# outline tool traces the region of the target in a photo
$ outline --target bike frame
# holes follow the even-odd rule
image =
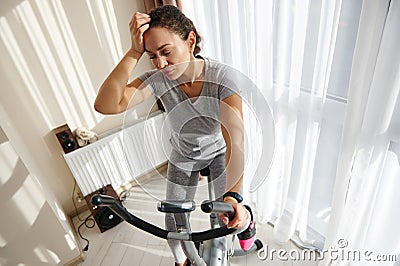
[[[211,229],[200,232],[192,232],[190,226],[189,217],[189,213],[196,209],[195,202],[191,201],[161,202],[159,204],[158,210],[164,212],[170,212],[174,214],[177,230],[176,232],[171,232],[151,224],[137,217],[128,211],[121,203],[110,196],[104,195],[94,195],[91,200],[94,206],[107,206],[116,214],[124,220],[132,225],[157,237],[165,239],[174,239],[179,240],[186,256],[191,261],[192,265],[211,266],[225,266],[229,265],[229,256],[240,256],[248,254],[262,248],[262,243],[258,238],[249,251],[235,250],[229,253],[227,235],[240,233],[240,230],[229,228],[220,225],[217,213],[228,213],[230,218],[235,217],[233,206],[227,203],[215,201],[215,197],[213,183],[208,172],[207,178],[208,186],[209,200],[204,201],[201,205],[203,212],[210,213],[210,223]],[[250,221],[250,217],[246,224],[243,228],[248,228]],[[199,249],[196,248],[195,242],[199,244]]]

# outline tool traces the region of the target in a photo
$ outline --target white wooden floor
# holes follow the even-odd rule
[[[85,261],[79,265],[83,266],[92,265],[112,266],[119,265],[123,266],[127,265],[132,266],[174,265],[174,261],[167,244],[165,240],[157,238],[147,233],[133,227],[127,223],[124,222],[114,227],[101,234],[97,226],[91,228],[81,227],[81,234],[90,240],[89,250],[85,252]],[[156,210],[157,200],[153,197],[160,198],[164,198],[165,185],[163,180],[158,177],[150,177],[141,188],[137,187],[131,189],[124,204],[131,212],[145,220],[161,227],[164,227],[164,215]],[[287,261],[279,260],[276,253],[273,259],[269,258],[262,260],[259,259],[256,253],[245,256],[230,258],[231,266],[270,265],[317,265],[316,261],[304,261],[287,259]],[[301,251],[291,242],[280,244],[275,243],[272,239],[272,234],[273,228],[269,225],[256,224],[257,230],[257,237],[263,241],[264,247],[268,247],[269,251],[273,249],[277,250],[283,249],[289,252],[294,249]],[[208,216],[199,210],[196,210],[192,213],[191,220],[192,231],[200,231],[208,229]],[[195,200],[199,203],[207,197],[205,180],[199,183],[204,185],[199,187]],[[81,222],[74,216],[73,220],[76,229]],[[86,217],[89,212],[80,214],[80,217]],[[85,241],[81,240],[82,246],[86,245]]]

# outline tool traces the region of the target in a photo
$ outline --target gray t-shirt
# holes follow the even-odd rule
[[[238,75],[238,71],[217,61],[207,58],[203,58],[205,63],[204,80],[203,87],[200,96],[195,98],[190,99],[184,91],[180,89],[178,81],[169,79],[163,75],[162,71],[154,70],[146,72],[139,77],[144,83],[162,103],[167,113],[166,120],[171,131],[171,137],[170,141],[173,149],[186,158],[198,160],[208,160],[221,153],[225,152],[226,146],[222,135],[220,117],[220,105],[222,100],[236,93],[240,93],[236,80]]]

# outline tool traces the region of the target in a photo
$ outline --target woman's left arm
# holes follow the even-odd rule
[[[241,193],[244,168],[244,127],[242,109],[242,99],[240,94],[233,94],[222,101],[220,105],[220,119],[222,132],[226,145],[226,192],[230,191],[231,192]],[[232,204],[236,211],[236,215],[234,219],[228,223],[227,216],[221,217],[228,227],[237,228],[243,227],[245,225],[247,218],[247,212],[243,206],[244,205],[239,204],[235,198],[229,196],[224,198],[224,201]]]

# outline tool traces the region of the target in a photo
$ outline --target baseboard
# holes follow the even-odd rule
[[[65,266],[76,266],[83,262],[84,262],[84,257],[82,254],[80,255],[68,262],[63,265]]]
[[[78,215],[79,214],[81,214],[89,210],[88,206],[86,205],[88,204],[84,204],[84,205],[77,207],[75,211],[75,209],[70,213],[68,213],[69,218],[70,217],[74,217]]]
[[[166,172],[168,164],[167,162],[164,163],[158,166],[154,169],[137,177],[129,182],[115,189],[115,190],[119,196],[122,193],[128,191],[132,188],[136,186],[143,181],[153,176],[155,172],[162,173]]]
[[[72,232],[74,236],[77,247],[80,254],[76,257],[63,265],[68,266],[75,266],[81,263],[85,260],[85,255],[77,234],[76,229],[70,216],[67,216],[68,223],[69,223],[71,228],[73,229]]]
[[[80,253],[80,255],[68,262],[63,265],[68,266],[75,266],[81,263],[85,260],[85,254],[79,240],[80,239],[78,235],[75,227],[72,221],[72,218],[89,210],[87,204],[84,205],[77,208],[76,212],[67,215],[68,222],[73,230],[72,231],[75,238],[75,242],[77,243],[77,247]],[[160,165],[155,169],[136,178],[130,182],[119,187],[114,189],[118,195],[138,185],[138,182],[144,181],[147,178],[149,178],[154,175],[154,172],[165,173],[167,168],[168,163],[164,163]]]

